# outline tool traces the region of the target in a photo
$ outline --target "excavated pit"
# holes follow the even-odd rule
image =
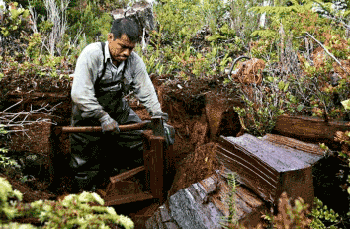
[[[42,78],[32,79],[8,77],[1,80],[0,87],[2,95],[0,102],[0,109],[12,115],[21,113],[14,121],[26,120],[34,122],[29,126],[25,126],[26,131],[15,132],[5,137],[1,138],[0,147],[5,147],[9,149],[8,155],[18,160],[25,176],[25,180],[20,175],[16,169],[10,170],[0,175],[6,177],[15,189],[17,189],[23,193],[23,202],[31,202],[42,199],[56,200],[59,193],[65,192],[63,185],[52,185],[53,163],[59,163],[59,158],[55,154],[67,155],[69,148],[68,136],[62,136],[57,139],[54,132],[56,126],[68,126],[70,122],[71,103],[70,96],[70,79],[48,79]],[[163,110],[169,114],[169,123],[176,129],[175,142],[173,149],[173,156],[175,163],[175,177],[168,193],[168,197],[179,191],[214,175],[216,171],[221,169],[213,150],[218,136],[239,136],[241,128],[237,114],[233,110],[233,106],[243,106],[230,89],[225,87],[218,79],[192,79],[188,81],[183,81],[167,76],[153,76],[151,78],[156,89]],[[156,203],[153,199],[115,206],[117,213],[127,215],[135,222],[135,228],[145,228],[145,222],[156,210],[163,203]],[[131,97],[130,105],[142,120],[150,118],[146,110]],[[320,185],[326,182],[321,175],[317,174],[315,194],[321,189]],[[143,176],[136,176],[139,180],[143,180]],[[340,195],[342,199],[347,199],[344,193],[344,197]],[[329,164],[329,159],[324,163]],[[328,186],[333,189],[333,184]],[[325,170],[319,169],[320,173]],[[334,165],[335,170],[339,169]],[[343,209],[348,209],[346,205]]]
[[[152,76],[152,80],[155,86],[163,110],[169,114],[169,123],[176,129],[175,142],[173,148],[176,174],[168,196],[172,195],[178,191],[213,175],[220,167],[213,151],[216,137],[220,135],[236,136],[240,129],[238,117],[231,107],[240,103],[231,99],[230,95],[225,93],[215,80],[193,80],[191,84],[182,82],[174,82],[166,86],[162,82],[163,77]],[[2,81],[2,86],[7,85],[7,90],[3,92],[3,99],[0,105],[3,110],[17,103],[19,103],[7,111],[12,113],[35,110],[44,107],[48,109],[53,108],[51,115],[43,113],[30,114],[27,118],[36,122],[26,127],[27,131],[14,133],[1,145],[10,148],[10,155],[21,160],[23,164],[27,164],[24,171],[27,176],[27,182],[21,182],[15,171],[10,171],[6,176],[15,189],[20,190],[24,195],[23,202],[30,202],[41,199],[57,199],[57,192],[52,192],[51,179],[53,174],[52,165],[55,160],[54,154],[58,152],[69,152],[69,142],[67,136],[60,138],[57,145],[57,139],[53,141],[53,131],[55,126],[69,126],[71,103],[69,95],[69,80],[65,79],[57,80],[57,82],[39,82],[35,90],[21,91],[9,90],[16,87],[16,80],[10,78]],[[135,223],[135,228],[143,228],[147,217],[139,217],[146,214],[150,215],[157,205],[153,200],[140,201],[119,206],[115,206],[117,213],[128,215]],[[150,118],[146,110],[133,99],[129,99],[132,108],[142,120]],[[23,88],[34,89],[29,85],[24,84],[32,81],[22,80]],[[51,92],[49,85],[56,85]],[[62,89],[57,91],[57,84]],[[58,193],[63,193],[64,189],[59,190]],[[179,84],[184,85],[179,88]]]

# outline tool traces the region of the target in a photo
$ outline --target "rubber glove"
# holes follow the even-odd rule
[[[110,117],[110,115],[106,113],[106,114],[99,119],[99,120],[101,123],[102,131],[105,132],[112,132],[119,133],[120,131],[118,123],[114,119]]]

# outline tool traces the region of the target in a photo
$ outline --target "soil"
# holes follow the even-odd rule
[[[168,124],[172,125],[176,130],[175,143],[173,147],[173,156],[175,163],[176,174],[169,195],[173,194],[180,189],[185,188],[210,176],[220,167],[213,151],[216,143],[213,137],[226,132],[223,130],[229,130],[230,136],[235,136],[240,130],[239,120],[228,108],[233,104],[225,104],[220,115],[226,119],[216,124],[220,126],[220,130],[213,135],[206,113],[206,94],[210,93],[229,102],[231,97],[229,88],[220,87],[219,79],[193,79],[186,81],[175,79],[170,76],[162,76],[150,75],[155,87],[163,110],[169,114]],[[10,155],[19,155],[24,160],[31,155],[35,155],[41,160],[39,165],[41,173],[28,174],[30,170],[37,171],[38,167],[27,168],[27,182],[20,182],[18,174],[14,171],[7,171],[7,174],[1,174],[7,178],[14,188],[19,190],[24,194],[23,202],[30,202],[41,199],[54,199],[58,198],[57,194],[49,191],[51,161],[53,158],[51,154],[57,150],[65,153],[69,151],[69,143],[66,137],[58,146],[49,141],[55,125],[69,125],[70,113],[71,109],[67,79],[58,79],[54,82],[39,82],[40,87],[34,87],[31,81],[25,80],[8,79],[1,81],[1,88],[7,83],[12,90],[3,91],[3,99],[0,106],[3,110],[22,100],[18,105],[10,109],[9,112],[18,112],[36,110],[46,103],[48,109],[55,108],[50,114],[30,115],[31,120],[38,121],[27,127],[26,134],[13,134],[11,138],[1,146],[10,147]],[[152,201],[144,201],[140,203],[129,204],[128,210],[122,207],[115,207],[118,213],[129,215],[135,222],[137,228],[141,228],[145,219],[135,218],[135,213],[145,211],[151,208]],[[151,118],[146,110],[136,102],[134,98],[130,98],[130,105],[142,120]],[[21,91],[15,91],[15,82],[22,82]],[[29,84],[31,90],[25,91],[25,84]],[[51,122],[39,122],[44,118]],[[61,86],[62,90],[57,90],[56,85]],[[55,85],[51,92],[49,85]],[[49,149],[54,146],[60,149]]]
[[[69,143],[67,135],[56,136],[56,126],[69,126],[71,109],[70,90],[70,83],[68,79],[52,79],[40,78],[35,84],[33,79],[11,77],[0,80],[0,88],[2,95],[0,102],[0,107],[2,111],[10,107],[6,112],[11,115],[19,114],[12,122],[19,122],[25,119],[33,123],[13,130],[21,131],[10,134],[8,138],[1,137],[0,148],[5,147],[9,149],[8,155],[16,159],[19,163],[24,174],[20,174],[18,169],[0,171],[0,176],[6,177],[14,188],[23,193],[23,202],[27,203],[42,199],[55,200],[59,198],[59,194],[64,193],[66,186],[58,184],[52,190],[52,164],[60,159],[53,155],[69,155]],[[221,169],[213,149],[216,145],[216,139],[219,135],[230,136],[238,136],[242,134],[241,128],[237,114],[233,111],[232,107],[242,105],[230,87],[223,86],[221,78],[181,80],[171,75],[156,76],[151,74],[151,79],[157,92],[163,111],[169,114],[168,124],[172,125],[176,131],[172,157],[175,163],[175,177],[167,195],[172,195],[178,191],[213,175],[215,171]],[[135,228],[144,228],[144,223],[147,215],[151,215],[161,203],[150,200],[132,203],[126,205],[114,206],[117,213],[130,216],[135,224]],[[131,108],[137,113],[142,120],[150,119],[148,112],[131,96],[129,100]],[[317,175],[316,185],[321,186],[329,181]],[[347,197],[338,195],[342,200],[332,202],[336,204]],[[329,165],[329,159],[324,163]],[[328,191],[325,193],[332,193],[332,189]],[[328,178],[334,177],[333,173]],[[347,205],[343,210],[348,210]],[[330,207],[333,203],[327,203]]]

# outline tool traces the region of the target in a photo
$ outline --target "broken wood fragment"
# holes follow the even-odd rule
[[[141,167],[138,167],[123,173],[113,177],[110,177],[110,179],[111,183],[115,183],[121,181],[122,181],[131,177],[135,175],[140,172],[145,170],[145,167],[143,166],[139,166]]]

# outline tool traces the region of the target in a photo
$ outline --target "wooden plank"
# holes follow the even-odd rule
[[[148,161],[146,161],[147,165],[145,165],[146,169],[150,170],[149,171],[150,190],[151,192],[155,197],[156,198],[163,199],[163,195],[164,195],[163,191],[165,170],[164,169],[164,150],[163,145],[164,141],[164,137],[158,137],[152,136],[150,139],[150,152],[153,152],[152,153],[148,155],[150,156]]]
[[[110,178],[111,183],[115,183],[129,178],[135,175],[140,172],[145,170],[145,167],[143,166],[139,166],[141,167],[138,167],[123,173]]]
[[[105,206],[119,205],[134,202],[141,201],[154,198],[155,197],[151,194],[147,192],[141,192],[143,193],[132,194],[115,196],[109,197],[110,199],[105,200]]]
[[[324,155],[324,150],[317,145],[316,144],[306,143],[296,139],[280,135],[272,134],[266,134],[263,138],[264,140],[278,144],[283,145],[299,150],[312,154],[322,156]]]
[[[350,131],[350,122],[342,121],[329,121],[327,122],[320,118],[316,117],[292,116],[284,115],[280,115],[277,120],[274,131],[282,135],[293,136],[297,136],[306,139],[319,140],[326,139],[330,141],[334,141],[336,131]]]

